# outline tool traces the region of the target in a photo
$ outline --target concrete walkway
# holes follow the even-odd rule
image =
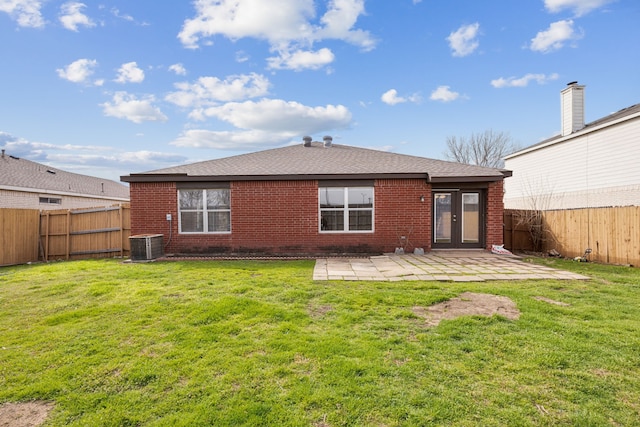
[[[526,263],[514,256],[495,255],[485,251],[433,251],[424,255],[397,255],[391,254],[366,258],[321,258],[316,260],[313,277],[314,280],[348,280],[381,281],[424,280],[466,282],[472,281],[501,280],[551,279],[562,280],[588,280],[589,277],[540,265]]]

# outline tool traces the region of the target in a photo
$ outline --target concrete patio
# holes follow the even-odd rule
[[[448,250],[446,251],[433,251],[424,255],[415,255],[411,254],[401,255],[389,254],[364,258],[320,258],[316,260],[313,277],[314,280],[344,280],[389,281],[430,280],[440,281],[473,282],[492,280],[517,280],[540,279],[571,280],[588,280],[589,277],[540,265],[525,263],[519,257],[506,255],[496,255],[483,250],[471,251],[462,251]]]

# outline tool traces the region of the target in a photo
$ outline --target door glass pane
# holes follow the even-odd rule
[[[452,193],[436,193],[434,196],[434,217],[435,221],[434,228],[434,243],[451,243],[452,239],[451,217],[452,197]]]
[[[479,221],[480,217],[479,212],[479,193],[462,193],[462,243],[479,243]]]

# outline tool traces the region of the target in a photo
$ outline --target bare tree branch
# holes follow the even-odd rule
[[[513,141],[509,134],[504,132],[495,132],[491,129],[481,133],[473,133],[469,138],[463,137],[458,138],[454,136],[446,137],[447,149],[444,153],[445,158],[449,160],[461,163],[470,164],[489,167],[500,168],[504,166],[504,162],[503,158],[507,155],[517,150],[518,146]]]

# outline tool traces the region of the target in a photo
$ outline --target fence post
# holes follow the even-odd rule
[[[70,260],[70,254],[71,250],[70,245],[70,237],[71,217],[70,210],[67,210],[66,233],[66,260]]]
[[[122,204],[119,205],[120,235],[120,241],[121,245],[120,256],[122,259],[124,256],[124,227],[123,212],[123,208]]]
[[[44,253],[45,257],[44,261],[48,263],[49,257],[49,213],[47,210],[45,217],[45,242]]]

